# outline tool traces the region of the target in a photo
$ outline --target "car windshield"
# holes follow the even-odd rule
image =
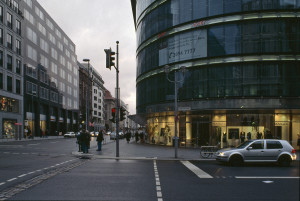
[[[247,141],[243,143],[236,148],[241,149],[242,149],[249,145],[249,144],[253,142],[251,141]]]

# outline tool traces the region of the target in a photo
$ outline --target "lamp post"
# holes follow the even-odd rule
[[[89,100],[90,84],[90,59],[83,59],[84,62],[88,62],[88,89],[86,93],[86,130],[89,131]]]
[[[175,78],[174,81],[169,79],[169,77],[168,76],[171,70],[169,65],[166,65],[164,70],[166,74],[167,80],[172,83],[174,83],[175,87],[175,95],[174,99],[175,105],[174,111],[175,121],[175,158],[179,157],[178,156],[178,141],[177,128],[178,114],[177,116],[178,111],[177,104],[177,94],[178,88],[177,84],[183,81],[184,80],[185,66],[181,66],[179,70],[175,70],[174,75]],[[181,72],[183,76],[184,77],[180,80],[178,80],[177,76],[177,72]]]
[[[33,115],[34,111],[33,106],[34,105],[33,102],[33,97],[36,96],[36,91],[32,91],[32,108],[31,121],[31,133],[33,137],[33,125],[34,127],[33,122]]]

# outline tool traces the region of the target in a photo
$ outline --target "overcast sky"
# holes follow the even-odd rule
[[[104,49],[112,48],[116,52],[116,41],[119,41],[119,72],[120,70],[119,78],[120,82],[121,98],[125,103],[129,105],[129,110],[130,114],[136,114],[136,64],[135,60],[136,42],[134,23],[133,18],[130,0],[37,0],[41,5],[53,19],[69,37],[74,43],[76,47],[77,60],[81,63],[84,58],[89,58],[92,65],[101,75],[105,83],[104,85],[111,93],[115,98],[116,76],[116,72],[113,68],[111,71],[105,67],[105,54]]]

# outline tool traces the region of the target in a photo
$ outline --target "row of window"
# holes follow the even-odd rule
[[[191,100],[211,98],[240,97],[300,97],[299,87],[300,89],[300,65],[299,61],[291,62],[286,62],[252,64],[242,64],[220,65],[206,67],[186,69],[184,80],[179,86],[178,99],[181,100]],[[145,105],[159,103],[172,100],[168,98],[168,95],[174,94],[174,84],[169,82],[166,78],[165,72],[144,80],[137,84],[137,106],[143,108]],[[174,80],[174,73],[169,75],[170,80]]]
[[[225,14],[243,12],[255,11],[264,10],[268,11],[282,9],[289,10],[300,9],[300,0],[231,0],[173,0],[171,1],[167,1],[156,8],[144,17],[141,22],[138,22],[137,33],[137,42],[138,46],[144,41],[148,39],[151,35],[157,34],[167,29],[177,25],[191,21],[198,20],[203,18]]]
[[[74,100],[73,102],[71,98],[65,98],[63,95],[51,90],[45,88],[40,86],[39,89],[39,94],[37,94],[38,90],[37,92],[38,87],[37,85],[31,82],[27,81],[26,86],[26,93],[31,95],[36,96],[38,95],[41,99],[48,100],[55,103],[61,104],[65,106],[66,104],[67,103],[67,106],[71,108],[78,108],[78,101]],[[67,99],[67,102],[66,101]]]
[[[100,116],[101,118],[101,112],[98,112],[98,115],[97,115],[97,111],[94,111],[94,114],[95,116]]]
[[[14,41],[13,37],[11,33],[7,33],[6,36],[6,47],[11,50],[16,52],[19,55],[21,55],[21,40],[17,38],[16,40],[15,38],[15,48],[13,42]],[[4,29],[0,28],[0,44],[4,44],[4,37],[3,30]]]
[[[171,63],[194,59],[210,57],[247,54],[280,53],[290,53],[294,54],[300,51],[300,21],[293,19],[277,19],[276,21],[270,20],[263,20],[249,21],[212,26],[205,29],[194,29],[188,32],[181,33],[162,38],[145,47],[137,56],[137,76],[150,71],[160,66]]]
[[[12,72],[14,72],[18,74],[21,74],[21,60],[17,59],[14,62],[13,60],[13,56],[9,54],[7,54],[6,57],[6,69]],[[2,51],[0,51],[0,67],[4,68],[4,59],[3,55],[4,56]]]
[[[1,71],[0,73],[0,90],[5,90],[12,93],[21,94],[21,80],[19,79],[14,79],[12,76],[8,75],[6,76],[6,80],[3,73]]]
[[[14,27],[13,19],[13,15],[9,12],[7,12],[6,15],[6,22],[7,28],[8,26],[11,30],[15,30],[17,34],[21,35],[21,21],[17,19],[15,19],[15,25]],[[3,24],[4,13],[3,8],[4,7],[0,6],[0,20]]]
[[[38,37],[36,33],[29,27],[27,27],[27,38],[32,42],[37,45],[38,45]],[[74,55],[71,55],[70,51],[67,49],[63,50],[63,45],[58,40],[57,45],[58,49],[65,53],[65,54],[69,59],[70,57],[75,64],[76,60],[76,59]],[[49,54],[50,47],[47,41],[46,41],[42,38],[40,38],[39,44],[41,49],[48,54]],[[51,50],[51,55],[54,59],[58,60],[58,54],[56,49],[52,47]],[[49,34],[49,39],[55,46],[56,42],[55,38],[50,32]],[[65,57],[62,55],[60,55],[60,61],[64,66],[65,64]]]
[[[52,22],[47,18],[46,21],[47,26],[53,31],[55,30],[55,32],[56,36],[60,39],[63,39],[65,45],[70,48],[70,49],[74,54],[75,52],[75,47],[73,44],[69,43],[69,40],[64,36],[62,36],[62,33],[56,28],[54,28],[54,26]],[[37,25],[38,29],[45,37],[47,36],[47,32],[46,27],[45,27],[40,23],[35,21],[37,20],[34,17],[28,10],[24,9],[24,16],[29,22],[35,26]],[[35,7],[35,13],[39,16],[42,21],[45,21],[43,12],[37,7]],[[56,39],[54,35],[52,35],[48,30],[48,36],[50,41],[55,45],[56,45]],[[58,40],[57,45],[60,46],[62,47],[60,49],[63,51],[62,45]],[[32,7],[32,1],[31,3],[31,9]]]

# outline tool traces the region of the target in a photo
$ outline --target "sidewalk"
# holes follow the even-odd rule
[[[21,138],[20,140],[18,139],[12,138],[8,139],[8,138],[3,139],[3,138],[0,139],[0,143],[11,142],[30,141],[48,140],[55,139],[60,139],[65,137],[62,136],[48,136],[46,137],[42,137],[44,138],[38,137],[34,137],[33,139],[29,139]]]
[[[194,160],[201,161],[216,160],[213,158],[200,158],[200,148],[185,148],[179,147],[178,149],[177,158],[175,158],[175,147],[170,147],[155,145],[135,143],[135,141],[132,141],[128,144],[125,139],[119,140],[119,157],[116,157],[116,145],[115,141],[109,141],[105,144],[102,145],[102,151],[97,151],[97,146],[95,141],[91,141],[91,147],[88,154],[84,154],[75,150],[72,154],[81,157],[89,158],[91,157],[95,158],[108,159],[130,159],[135,160],[133,159],[154,160],[152,159],[161,160]],[[297,157],[297,161],[299,161],[299,151],[296,151]]]

